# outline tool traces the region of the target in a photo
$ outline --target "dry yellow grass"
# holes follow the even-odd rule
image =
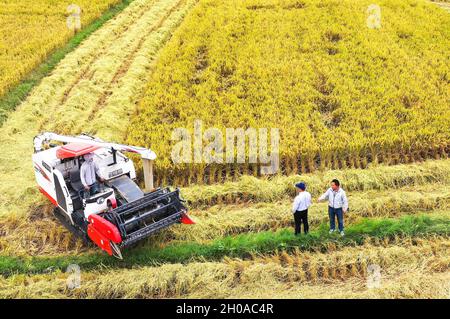
[[[66,288],[67,274],[61,272],[34,276],[18,275],[0,279],[0,297],[5,298],[67,297],[84,298],[174,298],[178,297],[199,298],[247,298],[267,297],[296,298],[369,297],[373,298],[386,297],[448,297],[449,262],[450,242],[448,238],[435,237],[427,239],[404,239],[380,246],[367,245],[359,247],[351,247],[325,254],[321,253],[296,253],[289,255],[283,253],[270,256],[257,256],[252,260],[227,259],[222,262],[191,263],[186,265],[176,264],[121,270],[116,269],[92,272],[82,272],[81,288],[72,291]],[[379,265],[381,270],[381,288],[371,290],[366,287],[368,268],[371,264]]]

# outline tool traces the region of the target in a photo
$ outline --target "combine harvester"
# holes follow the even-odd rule
[[[153,188],[153,162],[157,156],[150,149],[105,142],[100,139],[84,134],[76,137],[64,136],[48,132],[34,137],[34,153],[32,157],[37,182],[40,190],[55,205],[54,214],[67,228],[86,242],[90,240],[110,255],[122,259],[121,249],[130,246],[158,231],[176,223],[193,224],[193,221],[189,218],[178,189],[172,191],[168,188]],[[80,169],[84,156],[90,153],[94,154],[94,161],[99,167],[98,175],[105,181],[97,193],[90,196],[81,196],[83,188],[80,177]],[[129,152],[139,154],[143,162],[145,186],[146,193],[134,182],[136,174],[133,162],[122,153]],[[51,144],[52,141],[62,142],[62,145]]]

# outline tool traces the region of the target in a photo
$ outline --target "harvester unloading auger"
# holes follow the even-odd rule
[[[157,157],[151,149],[105,142],[100,139],[84,134],[76,137],[59,135],[47,132],[34,137],[34,153],[32,157],[37,182],[40,190],[55,205],[54,214],[68,229],[86,241],[90,240],[109,254],[122,259],[121,250],[138,242],[154,233],[175,223],[193,224],[193,221],[189,218],[178,189],[172,190],[168,188],[153,188],[153,162]],[[98,175],[105,181],[97,193],[86,196],[81,195],[83,187],[80,176],[80,169],[84,155],[94,153],[94,160],[98,167]],[[145,186],[145,192],[134,182],[136,174],[133,162],[122,153],[129,152],[139,154],[143,162]],[[52,141],[64,143],[61,145],[50,144]]]

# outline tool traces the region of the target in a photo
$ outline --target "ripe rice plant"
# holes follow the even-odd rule
[[[157,164],[157,177],[161,183],[184,184],[222,181],[245,174],[259,174],[256,166],[232,164],[172,164],[172,130],[182,127],[192,131],[194,120],[201,119],[206,127],[216,127],[225,133],[225,128],[280,128],[280,153],[282,173],[287,175],[327,168],[366,167],[371,162],[400,163],[447,156],[449,152],[450,128],[448,46],[450,17],[445,11],[426,1],[408,0],[378,1],[383,13],[383,25],[379,31],[366,27],[366,10],[372,1],[255,0],[241,1],[203,0],[189,15],[163,53],[148,85],[148,90],[129,126],[128,141],[132,144],[146,145],[154,149],[159,156]]]
[[[224,236],[240,234],[250,232],[257,232],[269,230],[275,231],[280,228],[293,227],[293,217],[291,211],[291,200],[287,199],[283,201],[271,203],[232,205],[217,205],[206,210],[190,211],[197,224],[188,228],[182,227],[173,227],[151,238],[150,242],[158,246],[162,243],[168,243],[172,240],[177,241],[188,241],[201,242]],[[431,187],[423,187],[420,192],[415,190],[402,190],[379,192],[358,193],[350,196],[351,208],[345,215],[345,224],[349,225],[365,217],[394,217],[428,211],[433,213],[437,211],[450,211],[450,187],[444,187],[438,184]],[[308,218],[310,227],[314,228],[328,222],[327,203],[314,205],[309,209]]]
[[[444,10],[448,10],[446,11],[450,12],[450,1],[448,0],[430,0],[433,2],[437,5],[444,9]]]
[[[327,189],[331,180],[336,177],[342,182],[343,188],[347,191],[385,190],[408,186],[414,186],[419,187],[424,184],[438,182],[446,185],[450,177],[450,160],[440,160],[438,161],[429,161],[419,164],[388,166],[374,166],[367,169],[355,169],[333,170],[311,174],[286,176],[279,176],[269,179],[263,179],[245,175],[234,182],[226,182],[222,184],[208,185],[194,185],[181,189],[191,208],[210,206],[218,203],[261,202],[272,202],[286,196],[294,196],[295,192],[294,184],[299,181],[305,181],[308,186],[308,191],[316,197]]]

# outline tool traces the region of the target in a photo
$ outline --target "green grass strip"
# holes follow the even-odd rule
[[[195,260],[219,260],[225,256],[245,258],[255,253],[271,253],[277,250],[293,251],[296,247],[303,251],[314,250],[321,250],[325,251],[329,243],[333,243],[338,247],[360,245],[369,237],[374,238],[388,238],[396,236],[405,236],[450,235],[450,224],[448,218],[438,217],[431,217],[424,215],[417,215],[391,219],[364,219],[357,223],[346,228],[346,237],[333,234],[329,236],[327,224],[322,224],[316,231],[311,231],[308,235],[294,236],[291,229],[284,229],[274,232],[249,233],[233,237],[220,238],[207,243],[184,242],[171,244],[162,249],[143,247],[129,250],[124,256],[124,260],[118,260],[101,253],[51,257],[28,257],[0,256],[0,274],[6,276],[17,273],[39,273],[56,270],[65,270],[69,264],[78,264],[82,270],[100,269],[104,267],[128,268],[133,266],[154,265],[162,263],[183,263]]]
[[[34,87],[39,84],[42,79],[50,74],[60,61],[69,53],[79,46],[84,40],[123,10],[135,0],[123,0],[110,8],[97,19],[95,20],[73,36],[64,46],[56,50],[46,58],[47,59],[25,77],[20,83],[9,90],[4,96],[0,97],[0,126],[5,122],[10,112],[14,111],[19,104],[24,101]]]

